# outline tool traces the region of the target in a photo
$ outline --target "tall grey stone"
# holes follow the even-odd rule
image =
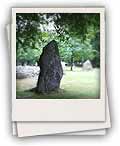
[[[39,58],[38,64],[40,68],[40,73],[38,79],[36,90],[37,92],[42,93],[47,93],[51,91],[55,91],[55,90],[59,89],[60,85],[60,81],[61,81],[63,75],[63,71],[61,63],[61,61],[58,48],[57,42],[54,40],[53,40],[44,47],[43,50],[42,54],[40,56],[40,60]]]

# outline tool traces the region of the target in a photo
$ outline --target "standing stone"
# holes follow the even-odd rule
[[[62,68],[61,61],[58,48],[57,42],[54,40],[53,40],[44,47],[43,50],[42,54],[40,56],[40,60],[39,58],[38,64],[40,68],[40,73],[38,79],[36,91],[40,93],[46,93],[52,91],[56,91],[60,86],[60,82],[62,78],[63,74],[63,70]]]
[[[92,68],[93,68],[91,63],[90,60],[88,60],[84,62],[83,65],[83,70],[90,71],[88,70],[92,70]]]

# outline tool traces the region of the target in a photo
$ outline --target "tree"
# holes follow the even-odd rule
[[[39,56],[42,52],[42,48],[49,42],[54,39],[58,42],[59,49],[61,58],[62,60],[71,64],[71,71],[74,62],[82,62],[88,59],[90,59],[93,63],[95,67],[98,66],[99,68],[100,48],[100,14],[96,13],[93,14],[91,13],[48,13],[44,14],[38,13],[17,13],[16,16],[16,42],[17,62],[22,62],[24,65],[24,62],[29,62],[33,64],[38,60]]]

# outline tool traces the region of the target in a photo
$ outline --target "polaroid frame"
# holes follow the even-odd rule
[[[94,130],[80,131],[80,128],[78,133],[78,128],[77,131],[74,132],[60,133],[56,135],[66,135],[64,136],[69,135],[105,135],[106,133],[106,129],[100,129]],[[22,127],[22,124],[24,124],[24,123],[24,122],[21,122],[21,123],[17,122],[12,122],[12,135],[14,136],[18,136],[19,128],[17,128],[17,124],[19,123]],[[9,49],[11,50],[10,45],[10,25],[9,23],[6,27],[7,32],[8,44]],[[34,135],[31,134],[33,133],[29,132],[29,134],[25,136],[29,136],[30,135],[31,136],[36,136],[36,134]],[[32,126],[31,124],[32,127],[34,123],[35,123],[37,122],[32,122]],[[107,116],[107,111],[106,110],[106,115]],[[106,122],[107,120],[107,118],[108,117],[106,117]],[[28,123],[30,122],[25,122],[25,123]],[[110,127],[110,122],[109,125]],[[48,124],[49,126],[49,123]]]
[[[38,135],[39,135],[56,134],[72,132],[89,131],[94,130],[107,129],[111,127],[110,114],[109,108],[108,97],[107,92],[106,95],[106,121],[102,122],[97,122],[99,121],[95,122],[16,122],[16,130],[19,137],[29,136]]]
[[[12,121],[105,121],[105,18],[104,13],[105,9],[103,8],[13,8],[12,11],[12,41],[11,45],[12,51]],[[100,99],[16,99],[16,13],[100,13]]]

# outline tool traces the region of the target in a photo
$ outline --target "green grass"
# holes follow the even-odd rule
[[[99,87],[99,69],[94,69],[91,71],[83,71],[82,69],[78,68],[74,68],[74,71],[70,71],[68,67],[64,73],[63,77],[61,81],[60,88],[58,91],[47,94],[37,94],[34,92],[28,90],[32,88],[36,87],[37,79],[33,78],[21,79],[18,80],[17,78],[17,84],[16,82],[17,88],[17,98],[40,99],[94,99],[99,98],[100,91]]]

